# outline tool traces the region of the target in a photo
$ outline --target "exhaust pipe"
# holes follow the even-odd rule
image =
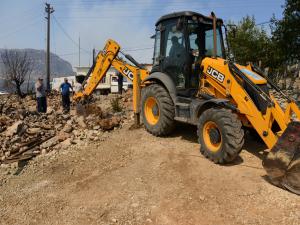
[[[213,58],[217,58],[217,39],[216,24],[216,17],[214,13],[215,12],[211,12],[211,16],[213,20]]]

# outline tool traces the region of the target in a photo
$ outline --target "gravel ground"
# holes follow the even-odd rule
[[[91,143],[83,142],[64,150],[54,151],[36,158],[23,167],[13,164],[9,167],[2,165],[0,169],[0,224],[8,225],[13,224],[114,224],[267,224],[300,224],[300,197],[271,185],[265,179],[265,172],[261,165],[261,154],[262,146],[248,140],[238,159],[233,164],[225,166],[216,165],[201,156],[197,142],[196,130],[193,126],[179,125],[172,137],[158,138],[150,135],[143,129],[129,130],[129,124],[120,129],[108,134],[104,132],[99,141]]]

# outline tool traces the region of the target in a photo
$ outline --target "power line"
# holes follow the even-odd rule
[[[28,26],[32,26],[40,22],[39,19],[40,18],[35,18],[33,22],[29,23],[28,24],[17,27],[17,29],[12,30],[14,31],[8,32],[5,34],[1,36],[0,35],[0,39],[1,39],[14,34],[24,29],[30,27]]]
[[[79,42],[78,44],[66,31],[60,23],[55,16],[53,16],[54,20],[58,26],[69,40],[75,45],[88,54],[90,54],[90,51],[87,50],[82,48],[82,47],[79,46]]]

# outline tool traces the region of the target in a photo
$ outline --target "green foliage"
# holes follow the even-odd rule
[[[230,26],[228,33],[228,41],[232,52],[234,56],[236,61],[241,64],[245,64],[248,62],[252,62],[258,64],[260,60],[263,66],[267,66],[269,60],[270,50],[270,39],[264,29],[257,27],[255,21],[254,17],[246,16],[238,23],[236,27]],[[231,25],[234,23],[230,23]]]
[[[110,101],[113,112],[122,112],[123,110],[123,109],[120,103],[120,99],[118,97],[116,98],[115,98]]]
[[[277,20],[274,16],[272,19],[272,41],[278,50],[280,51],[282,60],[287,63],[292,63],[300,60],[300,0],[286,0],[283,13],[283,20]]]
[[[285,3],[282,20],[278,20],[273,16],[270,21],[271,23],[271,35],[267,34],[266,30],[256,25],[254,17],[246,16],[238,23],[236,27],[230,26],[228,32],[228,41],[236,61],[241,64],[245,64],[248,62],[259,64],[260,61],[262,67],[269,67],[269,73],[274,74],[283,74],[286,70],[286,66],[296,63],[300,61],[300,0],[286,0]],[[229,24],[234,25],[230,21]]]

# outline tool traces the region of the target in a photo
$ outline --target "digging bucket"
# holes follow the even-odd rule
[[[266,171],[271,183],[282,188],[284,188],[300,196],[300,122],[291,122],[268,154],[263,161],[263,166]]]

